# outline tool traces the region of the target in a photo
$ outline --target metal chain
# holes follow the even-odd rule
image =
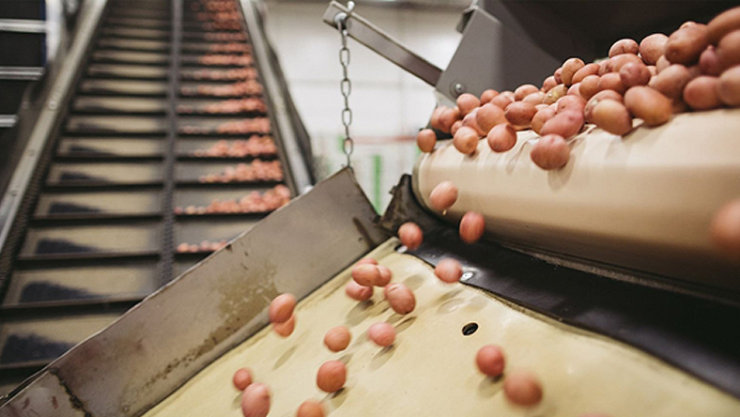
[[[343,142],[343,151],[346,157],[346,166],[351,168],[351,158],[354,148],[354,142],[350,134],[350,126],[352,122],[353,113],[349,106],[349,98],[352,89],[352,85],[348,75],[348,67],[350,63],[350,52],[347,46],[348,33],[346,26],[346,21],[352,13],[355,5],[353,1],[349,1],[347,5],[348,12],[339,14],[334,18],[341,36],[341,47],[339,51],[339,59],[342,70],[342,79],[340,82],[340,91],[343,98],[344,104],[341,114],[341,121],[344,128],[345,136]]]

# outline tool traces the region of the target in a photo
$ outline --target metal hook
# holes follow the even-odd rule
[[[339,13],[334,17],[334,21],[338,29],[338,30],[342,31],[346,29],[345,21],[346,21],[352,13],[354,9],[355,5],[355,1],[348,1],[347,6],[347,12],[343,12]]]

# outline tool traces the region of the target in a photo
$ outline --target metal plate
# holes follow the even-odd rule
[[[64,163],[58,162],[51,166],[46,181],[47,185],[82,185],[89,183],[132,184],[148,184],[162,181],[162,163],[151,162],[111,163],[98,163],[94,162],[84,163]]]
[[[44,217],[61,218],[65,216],[128,215],[160,213],[162,204],[162,191],[158,190],[151,191],[101,191],[56,193],[46,192],[40,195],[36,208],[35,218]]]
[[[21,257],[76,254],[74,255],[109,253],[119,254],[149,252],[156,252],[160,250],[162,244],[161,227],[160,223],[144,222],[128,222],[124,224],[117,223],[102,225],[80,225],[45,227],[34,226],[28,229],[25,240],[20,252]]]
[[[162,156],[165,152],[165,144],[163,140],[159,138],[141,138],[107,137],[62,137],[57,148],[57,155],[67,157],[88,157],[105,156],[128,157],[143,157]]]

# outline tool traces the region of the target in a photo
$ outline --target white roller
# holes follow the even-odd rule
[[[477,211],[484,215],[489,236],[502,242],[604,263],[715,287],[740,289],[740,266],[723,259],[710,240],[709,227],[712,216],[725,203],[740,196],[740,109],[725,109],[706,112],[680,114],[668,123],[656,128],[640,127],[623,138],[591,126],[571,142],[571,160],[562,170],[544,171],[532,162],[529,155],[533,143],[539,136],[530,130],[519,132],[516,147],[500,155],[491,151],[485,140],[480,141],[476,154],[468,156],[459,153],[449,142],[422,157],[415,168],[414,189],[420,201],[427,206],[430,192],[440,182],[450,180],[459,188],[459,199],[443,217],[455,222],[467,211]]]

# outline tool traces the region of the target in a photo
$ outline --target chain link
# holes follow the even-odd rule
[[[352,89],[352,85],[348,75],[348,67],[350,63],[350,51],[347,46],[348,33],[346,26],[346,21],[351,14],[354,7],[354,2],[348,1],[348,12],[339,14],[335,19],[339,31],[341,35],[341,47],[339,51],[339,59],[342,70],[342,78],[340,82],[340,91],[343,98],[343,102],[344,106],[341,112],[341,120],[344,130],[343,151],[346,157],[346,166],[351,168],[351,158],[354,148],[354,142],[350,134],[350,125],[352,124],[353,114],[349,104],[349,99]]]

